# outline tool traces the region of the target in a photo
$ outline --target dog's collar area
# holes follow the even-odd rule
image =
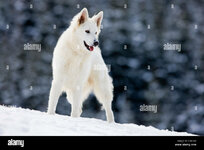
[[[93,51],[94,50],[94,46],[89,46],[84,40],[84,44],[86,48],[90,51]]]

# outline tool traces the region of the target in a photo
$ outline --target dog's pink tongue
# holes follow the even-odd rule
[[[93,51],[95,49],[93,48],[95,47],[91,46],[89,47],[90,51]]]

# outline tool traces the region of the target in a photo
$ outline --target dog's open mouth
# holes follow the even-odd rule
[[[93,51],[94,50],[94,46],[89,46],[84,40],[84,44],[86,48],[90,51]]]

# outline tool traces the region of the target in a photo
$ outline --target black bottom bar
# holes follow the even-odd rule
[[[161,148],[165,150],[170,149],[170,150],[179,149],[196,149],[201,148],[204,144],[204,138],[199,136],[182,136],[184,137],[176,136],[140,136],[142,137],[136,136],[123,136],[125,137],[119,136],[102,136],[104,137],[99,136],[93,137],[95,136],[4,136],[0,137],[0,149],[6,149],[17,148],[21,149],[46,147],[46,148],[50,147],[51,148],[55,147],[59,148],[61,147],[66,149],[70,149],[72,148],[76,149],[78,147],[89,148],[100,149],[102,148],[107,149],[111,149],[110,145],[111,146],[112,146],[120,148],[125,148],[125,150],[128,148],[141,150],[141,148]]]

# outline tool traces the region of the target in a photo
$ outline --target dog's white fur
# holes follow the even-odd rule
[[[114,118],[112,110],[113,90],[112,78],[108,74],[108,70],[106,66],[102,57],[100,47],[96,46],[93,51],[89,51],[84,45],[84,41],[89,45],[93,45],[93,40],[98,40],[98,36],[100,32],[100,28],[103,15],[102,11],[95,15],[90,19],[86,8],[83,8],[73,19],[69,28],[65,31],[63,33],[59,39],[53,53],[52,70],[53,68],[53,79],[49,96],[48,111],[49,114],[54,114],[55,112],[58,99],[62,92],[66,92],[68,101],[70,102],[72,107],[71,114],[72,117],[79,117],[82,112],[82,107],[83,101],[87,98],[89,94],[93,91],[99,102],[103,104],[103,108],[105,109],[108,122],[114,122]],[[86,29],[90,31],[90,33],[85,33]]]

